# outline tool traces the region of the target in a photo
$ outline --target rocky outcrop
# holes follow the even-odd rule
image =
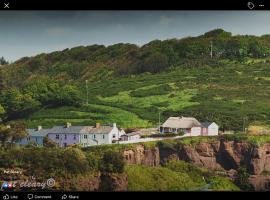
[[[141,164],[149,166],[156,166],[167,161],[171,159],[177,159],[184,160],[199,166],[205,167],[209,169],[219,169],[221,168],[227,170],[236,169],[240,166],[244,166],[248,169],[251,174],[258,175],[264,171],[266,172],[270,172],[270,144],[268,143],[260,147],[257,147],[247,142],[224,141],[220,141],[208,142],[199,143],[195,145],[181,145],[174,148],[164,148],[160,147],[146,148],[142,145],[138,145],[133,149],[125,150],[123,154],[124,155],[124,159],[127,164]]]
[[[249,178],[249,182],[253,187],[255,191],[269,191],[270,189],[270,175],[253,175]]]
[[[151,148],[146,148],[142,145],[138,145],[136,148],[124,151],[124,159],[127,164],[141,164],[149,166],[157,166],[171,159],[182,160],[189,162],[199,166],[214,170],[226,170],[228,177],[232,178],[236,176],[235,173],[238,167],[243,166],[247,168],[250,174],[252,174],[250,181],[255,190],[262,190],[269,189],[270,181],[270,176],[260,175],[263,173],[270,173],[270,143],[267,143],[259,147],[247,142],[228,141],[220,140],[221,141],[205,142],[191,145],[186,145],[176,144],[179,146],[169,147],[169,148],[160,146]]]
[[[220,144],[219,142],[215,142],[213,143],[201,143],[193,147],[192,145],[186,145],[182,147],[179,153],[179,159],[192,163],[199,166],[205,167],[209,169],[217,169],[222,167],[219,162],[219,156],[217,156],[218,152],[219,152]]]
[[[136,148],[128,150],[125,150],[123,154],[124,159],[127,164],[140,164],[148,166],[158,166],[160,163],[159,149],[156,147],[150,148],[146,148],[142,145],[137,145]]]
[[[270,144],[266,144],[260,147],[257,147],[247,142],[241,142],[227,141],[229,142],[221,141],[216,141],[218,142],[201,143],[194,146],[190,145],[183,146],[179,154],[179,159],[184,160],[209,169],[215,169],[222,168],[226,170],[236,169],[240,166],[244,166],[248,169],[251,174],[258,175],[265,171],[266,172],[270,172],[270,156],[269,152],[270,148]]]

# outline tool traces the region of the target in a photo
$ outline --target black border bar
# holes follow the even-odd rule
[[[29,0],[0,0],[0,10],[270,10],[270,5],[269,1],[265,0],[68,0]],[[252,9],[248,6],[248,2],[251,2],[254,6]]]

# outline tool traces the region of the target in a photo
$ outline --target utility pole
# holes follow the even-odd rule
[[[246,132],[245,124],[247,123],[245,123],[247,118],[245,117],[243,117],[243,133],[247,133]]]
[[[212,60],[213,54],[213,43],[214,42],[210,41],[210,56]]]
[[[87,98],[86,105],[88,105],[88,80],[85,81],[86,85],[86,90]]]
[[[160,116],[161,112],[159,112],[159,133],[161,133],[160,128]]]

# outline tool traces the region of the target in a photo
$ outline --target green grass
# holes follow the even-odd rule
[[[255,145],[256,146],[261,146],[266,143],[269,143],[270,141],[270,135],[260,135],[256,136],[254,135],[250,135],[247,137],[247,141]]]
[[[195,145],[199,143],[208,142],[214,142],[219,140],[219,137],[217,136],[199,136],[195,137],[187,137],[180,139],[180,143],[184,145]]]
[[[101,105],[90,104],[81,108],[68,107],[64,107],[52,109],[44,109],[37,112],[32,115],[26,121],[30,127],[35,127],[38,125],[48,126],[59,125],[63,125],[68,121],[75,125],[93,125],[97,122],[101,122],[103,124],[113,123],[114,122],[118,124],[119,126],[127,128],[136,126],[137,127],[147,127],[151,126],[151,123],[138,117],[137,115],[128,111],[123,110],[119,108]]]
[[[216,177],[208,176],[208,170],[206,169],[197,167],[191,164],[187,163],[183,161],[171,161],[163,166],[157,167],[150,167],[138,165],[126,166],[125,171],[128,177],[128,190],[131,191],[199,191],[204,189],[205,187],[210,190],[219,191],[237,191],[240,189],[231,182],[231,181],[224,177]]]
[[[229,178],[215,176],[213,177],[211,177],[207,179],[207,181],[210,185],[209,189],[215,191],[240,191],[240,188],[234,184],[229,180],[227,179]]]
[[[122,126],[131,128],[157,126],[159,118],[158,114],[161,110],[161,121],[164,122],[169,116],[192,116],[201,121],[214,121],[219,124],[221,129],[240,131],[243,126],[243,118],[247,116],[246,125],[256,121],[260,121],[270,125],[270,88],[269,84],[270,68],[268,63],[258,62],[238,63],[225,60],[220,62],[220,66],[212,67],[189,68],[177,67],[173,70],[156,74],[150,74],[148,73],[126,77],[116,77],[99,81],[89,81],[89,101],[91,105],[86,109],[85,107],[77,108],[72,108],[68,107],[56,109],[44,109],[35,113],[26,120],[30,126],[35,126],[39,124],[50,126],[56,124],[61,124],[68,120],[75,124],[88,124],[97,121],[108,123],[115,121]],[[84,94],[85,83],[83,81],[79,86]],[[84,95],[82,99],[87,99]]]
[[[117,95],[110,97],[99,97],[100,100],[109,103],[113,103],[124,106],[130,106],[135,105],[142,109],[144,108],[148,108],[158,103],[167,103],[168,107],[166,108],[173,110],[178,110],[190,106],[199,104],[197,102],[193,102],[192,103],[191,98],[196,95],[196,90],[187,89],[185,90],[179,91],[175,91],[171,93],[160,95],[155,95],[147,96],[150,94],[148,93],[144,95],[146,96],[142,97],[133,97],[130,95],[131,91],[125,91],[121,92]]]
[[[171,144],[175,145],[176,141],[178,141],[181,143],[179,144],[188,145],[195,145],[199,143],[220,141],[221,138],[226,140],[228,141],[243,142],[247,142],[254,145],[259,147],[266,143],[269,143],[270,141],[270,136],[269,134],[261,135],[252,135],[240,133],[236,133],[236,134],[223,135],[219,136],[205,136],[191,137],[187,137],[180,139],[177,140],[172,143]]]
[[[187,190],[194,187],[201,186],[199,183],[193,182],[187,174],[179,172],[175,172],[167,168],[161,167],[150,167],[134,165],[132,166],[127,166],[126,168],[126,172],[128,176],[128,190],[131,191],[181,191]]]

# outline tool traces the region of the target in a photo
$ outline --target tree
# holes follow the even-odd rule
[[[6,112],[5,111],[5,110],[1,104],[0,105],[0,123],[4,117]]]
[[[12,122],[9,127],[4,125],[0,125],[0,140],[2,145],[4,146],[8,143],[6,142],[11,142],[11,144],[12,144],[17,141],[28,136],[28,134],[26,131],[26,126],[24,123],[16,122]]]
[[[5,109],[9,119],[14,119],[26,116],[30,114],[38,108],[39,108],[40,104],[40,102],[32,98],[31,95],[27,94],[23,94],[16,88],[11,88],[11,89],[3,91],[1,101],[2,104]]]
[[[57,143],[56,143],[47,137],[44,137],[43,142],[44,147],[47,147],[52,148],[57,146]]]
[[[5,146],[6,143],[10,137],[11,133],[10,135],[10,128],[9,128],[6,126],[2,124],[0,126],[0,137],[1,145],[4,146]]]
[[[249,44],[249,53],[251,57],[257,58],[261,58],[265,57],[269,55],[269,48],[267,48],[265,44],[259,40],[252,40]]]
[[[18,122],[12,122],[10,125],[11,128],[9,129],[10,133],[11,143],[13,144],[15,142],[28,136],[28,133],[26,131],[26,125],[24,123]]]
[[[101,170],[104,172],[109,173],[107,172],[119,173],[123,173],[124,169],[124,163],[122,155],[120,152],[109,151],[105,153],[102,160]]]
[[[4,65],[8,64],[8,63],[3,56],[1,57],[0,58],[0,65]]]
[[[59,81],[52,80],[52,79],[46,76],[42,76],[27,83],[27,86],[25,87],[23,92],[30,95],[31,97],[37,101],[41,102],[43,106],[50,106],[55,107],[65,105],[78,106],[81,102],[81,95],[79,90],[76,86],[71,84],[67,84],[63,86],[62,85]]]
[[[144,59],[141,68],[140,67],[139,72],[148,72],[157,73],[163,70],[167,67],[169,67],[169,63],[168,58],[167,56],[163,54],[158,52],[153,52],[155,53],[152,53]]]
[[[86,171],[88,167],[88,163],[86,157],[84,153],[81,149],[77,148],[69,147],[65,149],[63,153],[62,159],[65,167],[68,173],[69,172],[76,174],[82,173]]]

